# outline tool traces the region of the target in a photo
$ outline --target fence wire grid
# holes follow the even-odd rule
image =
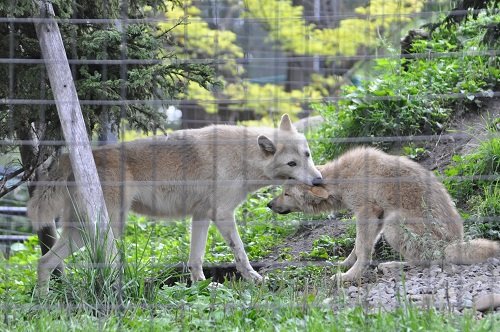
[[[0,5],[0,72],[4,78],[0,84],[0,247],[2,251],[0,305],[5,327],[15,326],[15,311],[31,313],[64,308],[70,315],[83,311],[102,317],[110,314],[119,317],[118,329],[131,329],[123,319],[139,302],[153,325],[157,310],[176,312],[174,323],[196,316],[196,309],[183,285],[190,284],[189,264],[197,263],[199,247],[206,247],[203,268],[206,276],[239,294],[247,285],[234,280],[249,276],[240,251],[246,252],[254,269],[266,277],[264,290],[279,297],[287,286],[299,295],[324,292],[307,305],[335,311],[359,305],[368,310],[394,310],[401,307],[432,307],[460,314],[479,305],[478,298],[500,296],[500,260],[494,253],[499,234],[499,82],[498,1],[485,1],[481,7],[467,8],[468,2],[400,0],[382,1],[307,0],[150,1],[54,4],[55,19],[35,16],[39,6],[29,1],[7,1]],[[113,229],[118,239],[118,256],[112,265],[101,264],[102,249],[86,234],[77,246],[87,248],[66,259],[67,273],[51,281],[48,299],[37,298],[37,261],[57,240],[54,225],[77,229],[89,227],[77,212],[57,213],[56,223],[38,229],[38,236],[47,240],[41,250],[25,212],[28,201],[40,187],[72,198],[65,204],[79,205],[72,175],[55,176],[68,162],[67,152],[82,145],[63,137],[55,102],[34,25],[55,21],[59,27],[79,99],[58,101],[81,108],[102,179],[80,182],[79,186],[102,185]],[[370,146],[416,161],[429,171],[423,175],[407,174],[401,161],[394,162],[395,174],[383,175],[367,154],[356,176],[323,179],[323,187],[365,188],[359,199],[376,212],[352,211],[352,203],[345,196],[342,208],[329,211],[280,215],[272,212],[271,200],[282,193],[282,184],[300,184],[294,173],[276,173],[273,179],[250,169],[258,158],[272,159],[258,142],[258,127],[278,128],[282,114],[288,114],[307,139],[317,165],[324,164],[357,146]],[[369,191],[383,184],[397,189],[393,209],[436,208],[435,181],[445,184],[461,212],[464,225],[454,235],[448,226],[438,230],[434,217],[402,217],[402,247],[414,240],[420,257],[401,257],[386,233],[388,213]],[[444,264],[445,248],[464,233],[464,251],[477,250],[477,256],[494,256],[482,262],[464,265]],[[356,260],[356,254],[367,255],[363,274],[345,283],[329,278],[350,269],[338,265],[346,257]],[[260,310],[305,307],[291,300],[276,302],[262,298],[244,305]],[[207,284],[191,286],[202,294],[208,289],[224,299],[210,303],[232,313],[242,306],[240,300],[225,298]],[[219,197],[233,191],[249,195],[229,216]],[[300,146],[302,139],[275,131],[268,137],[283,144]],[[210,125],[231,125],[247,128],[230,137]],[[234,213],[244,248],[239,247],[228,225]],[[190,196],[202,187],[210,204],[201,208]],[[421,200],[408,203],[408,186],[422,189]],[[488,249],[473,249],[475,237],[489,237]],[[48,193],[43,207],[50,209],[56,198]],[[206,231],[207,221],[220,218],[221,224]],[[409,265],[378,265],[407,258]],[[374,239],[362,237],[376,224]],[[493,312],[500,310],[500,299],[489,305]],[[160,149],[168,149],[172,161],[165,160]],[[419,234],[404,231],[413,227],[426,229]],[[359,245],[372,246],[374,250],[357,251]],[[132,153],[134,160],[137,170],[129,170]],[[238,179],[226,177],[238,168]],[[93,304],[83,290],[97,298]],[[232,165],[223,165],[219,160],[230,160]],[[289,161],[297,164],[298,154]],[[169,167],[176,176],[168,177]],[[164,211],[174,205],[177,211]],[[198,218],[192,227],[190,217]],[[454,220],[448,214],[441,219]]]

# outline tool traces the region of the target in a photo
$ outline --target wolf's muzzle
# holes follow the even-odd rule
[[[281,214],[287,214],[291,212],[291,210],[289,209],[284,208],[277,206],[276,207],[273,200],[267,204],[267,207],[273,211],[273,212]]]
[[[317,177],[312,180],[312,184],[313,186],[317,186],[323,184],[323,178],[321,177]]]

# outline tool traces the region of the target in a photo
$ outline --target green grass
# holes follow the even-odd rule
[[[477,321],[470,312],[460,316],[444,312],[409,307],[391,312],[375,309],[367,311],[359,307],[344,307],[342,295],[332,295],[333,286],[328,278],[335,271],[322,267],[292,268],[274,271],[268,274],[269,280],[263,286],[241,281],[228,281],[221,287],[211,288],[208,280],[189,287],[181,283],[171,287],[153,286],[147,282],[163,271],[166,263],[187,260],[188,248],[188,224],[184,222],[157,223],[132,215],[126,229],[125,239],[118,245],[125,259],[122,274],[118,277],[108,270],[103,272],[87,268],[81,264],[95,259],[90,256],[90,250],[80,251],[67,260],[67,273],[60,285],[53,284],[50,296],[40,299],[33,295],[36,277],[36,261],[39,255],[36,238],[32,237],[15,251],[9,260],[0,260],[0,304],[1,308],[0,330],[5,331],[162,331],[209,330],[232,331],[385,331],[389,330],[456,331],[490,331],[500,320],[499,315],[489,315],[484,319]],[[261,233],[273,232],[273,245],[288,235],[296,221],[286,220],[270,222],[267,226],[260,224],[266,220],[248,220],[241,233],[246,234],[247,247],[271,245],[270,239]],[[214,262],[232,260],[232,256],[224,248],[219,235],[211,231],[207,259]],[[250,200],[247,207],[237,213],[255,213],[267,200],[254,201]],[[250,258],[257,258],[265,254],[266,250],[250,251]],[[322,239],[314,247],[328,247],[332,239]]]
[[[301,259],[308,260],[330,260],[339,261],[348,256],[351,251],[354,247],[356,234],[356,229],[354,221],[350,219],[349,225],[344,235],[338,238],[327,235],[322,235],[313,241],[312,246],[312,250],[309,252],[305,252],[301,253]]]
[[[144,331],[170,331],[203,330],[234,331],[373,331],[492,331],[500,322],[499,315],[489,315],[478,321],[469,311],[460,316],[444,312],[407,307],[388,312],[381,310],[367,311],[360,307],[350,308],[342,307],[342,297],[331,297],[331,285],[325,282],[325,274],[317,271],[310,274],[300,273],[301,277],[288,271],[278,272],[270,275],[270,281],[264,285],[256,285],[245,282],[227,282],[223,287],[211,288],[208,281],[195,284],[191,287],[181,284],[156,290],[153,297],[131,296],[125,292],[121,304],[116,299],[108,299],[108,303],[91,302],[52,294],[47,298],[40,301],[27,298],[20,302],[2,295],[2,318],[0,325],[1,331]],[[75,279],[72,288],[88,289],[88,280]],[[123,281],[130,282],[125,274]]]
[[[467,206],[467,200],[474,195],[479,195],[484,196],[485,189],[491,190],[499,184],[500,166],[500,138],[493,138],[488,140],[483,141],[474,152],[464,156],[458,155],[453,156],[451,165],[444,170],[444,174],[447,178],[443,181],[451,195],[456,198],[459,205],[463,206]],[[500,210],[492,211],[496,215],[500,214]]]
[[[75,316],[64,310],[46,311],[25,317],[14,313],[9,324],[0,324],[4,331],[174,331],[210,330],[225,331],[425,331],[493,331],[500,321],[494,315],[482,320],[476,320],[471,315],[459,316],[439,313],[433,310],[423,311],[412,309],[405,310],[401,309],[391,313],[368,313],[359,308],[343,310],[337,312],[326,306],[320,306],[303,301],[295,304],[284,303],[281,307],[274,300],[269,303],[266,299],[249,299],[245,301],[232,302],[232,306],[226,305],[228,300],[234,301],[231,296],[221,290],[198,296],[198,300],[192,303],[178,303],[178,306],[160,307],[153,309],[138,308],[127,310],[120,316],[113,316],[99,319],[90,315]],[[247,301],[260,301],[260,305],[248,306]]]

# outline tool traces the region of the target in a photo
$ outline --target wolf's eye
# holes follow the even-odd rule
[[[310,155],[309,151],[307,151],[306,150],[305,155],[307,158],[311,156]]]
[[[295,167],[297,165],[295,161],[291,161],[286,164],[291,167]]]

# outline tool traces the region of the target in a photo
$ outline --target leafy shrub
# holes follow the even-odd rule
[[[29,302],[31,299],[31,293],[36,275],[36,264],[40,255],[40,251],[38,245],[38,237],[32,236],[23,243],[16,243],[11,245],[11,254],[9,259],[4,259],[0,252],[0,303],[21,302]]]
[[[497,86],[500,74],[499,57],[488,55],[488,46],[481,44],[487,25],[500,23],[500,14],[487,14],[483,12],[475,18],[470,17],[460,25],[441,26],[434,31],[431,39],[416,41],[413,46],[413,52],[430,55],[426,57],[409,59],[386,58],[374,60],[375,78],[367,79],[361,82],[359,86],[345,86],[341,98],[337,103],[317,104],[313,106],[325,117],[325,122],[319,130],[310,134],[312,149],[315,153],[315,158],[320,162],[331,159],[346,149],[346,144],[342,143],[332,142],[332,138],[415,135],[416,134],[440,132],[446,125],[458,104],[477,107],[481,103],[475,98],[479,95],[492,96]],[[402,69],[401,63],[405,64],[406,70]]]
[[[408,144],[410,145],[404,146],[403,147],[403,152],[405,156],[416,161],[418,161],[427,156],[430,153],[423,147],[419,147],[412,143]]]
[[[444,170],[444,174],[448,178],[444,179],[444,183],[450,194],[456,199],[460,207],[468,207],[467,201],[471,196],[478,195],[484,196],[485,190],[491,190],[491,188],[497,186],[499,182],[500,164],[500,138],[493,138],[493,139],[482,142],[475,152],[464,156],[456,155],[452,157],[452,164]],[[500,215],[500,210],[492,212]]]

